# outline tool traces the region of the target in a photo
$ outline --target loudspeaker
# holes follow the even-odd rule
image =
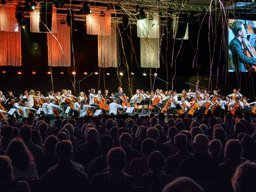
[[[39,31],[42,32],[49,32],[49,29],[51,32],[52,24],[52,3],[40,3],[40,14]]]

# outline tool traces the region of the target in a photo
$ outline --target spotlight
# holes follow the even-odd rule
[[[157,76],[157,73],[154,73],[154,76]]]
[[[145,19],[146,17],[146,16],[145,12],[143,8],[140,8],[139,20],[140,19]]]
[[[17,72],[18,75],[22,75],[22,72],[18,71],[20,72]]]
[[[98,72],[96,72],[93,74],[98,75]]]
[[[37,3],[33,2],[31,4],[31,9],[32,11],[36,9],[36,4]]]
[[[61,75],[64,75],[64,72],[60,72]]]
[[[88,5],[89,4],[85,3],[83,9],[84,7],[84,12],[83,13],[87,15],[87,14],[91,14],[92,12],[92,11]]]
[[[84,75],[87,75],[89,73],[85,72],[84,71]]]
[[[143,76],[147,76],[147,74],[145,73],[143,73]]]
[[[106,75],[110,76],[110,73],[106,73]]]
[[[133,71],[132,73],[131,71],[131,75],[134,75]]]
[[[25,25],[22,25],[22,29],[25,29],[26,28]]]
[[[2,71],[3,74],[6,74],[6,71]]]
[[[32,74],[35,75],[37,73],[34,71],[32,71]]]
[[[73,75],[76,75],[76,72],[74,71],[73,70],[71,74]]]
[[[120,72],[119,75],[122,76],[123,76],[123,72]]]
[[[50,75],[51,73],[51,71],[48,71],[47,74]]]

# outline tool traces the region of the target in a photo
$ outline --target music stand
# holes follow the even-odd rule
[[[149,110],[145,110],[144,107],[146,105],[148,105],[148,108],[150,103],[150,98],[147,98],[141,101],[141,105],[143,105],[141,113],[145,115],[148,115],[149,114]]]

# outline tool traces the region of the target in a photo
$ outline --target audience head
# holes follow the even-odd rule
[[[124,170],[122,169],[124,169],[126,165],[127,159],[125,151],[121,148],[119,147],[115,147],[117,148],[112,148],[108,153],[107,158],[107,162],[109,167],[112,173],[113,172],[120,172]]]
[[[151,138],[148,138],[144,140],[141,145],[141,149],[144,156],[147,157],[154,151],[155,151],[156,147],[156,142],[155,140]]]
[[[34,160],[34,159],[31,153],[27,147],[24,143],[21,138],[14,138],[10,143],[7,148],[6,153],[10,158],[12,161],[12,165],[16,168],[22,170],[26,170],[26,169],[28,166],[29,162]]]
[[[11,139],[11,138],[13,134],[13,128],[10,126],[2,126],[1,129],[1,134],[3,138],[7,140]]]
[[[131,147],[132,139],[131,135],[130,134],[125,132],[126,133],[122,133],[119,138],[119,142],[122,147],[129,148]]]
[[[153,151],[155,152],[152,152],[148,158],[148,167],[155,173],[161,172],[161,171],[165,164],[165,160],[161,152],[157,151]]]
[[[56,145],[59,141],[59,140],[56,136],[52,135],[48,136],[45,140],[44,145],[45,151],[49,153],[50,154],[54,154]]]
[[[206,136],[203,134],[199,134],[197,135],[196,135],[193,141],[193,147],[197,154],[198,153],[202,154],[206,154],[208,153],[207,149],[208,151],[208,145],[209,141],[207,137],[208,136]]]
[[[111,137],[107,135],[105,136],[103,136],[100,141],[100,147],[102,151],[103,154],[107,154],[109,150],[113,147],[113,141]]]
[[[203,188],[200,185],[190,178],[186,177],[179,177],[164,187],[163,192],[204,192]]]
[[[11,159],[8,156],[4,155],[0,155],[0,183],[11,181],[12,183],[14,180],[13,170],[12,163]]]
[[[244,163],[238,166],[234,175],[232,179],[232,184],[234,191],[235,192],[251,192],[256,191],[256,181],[255,183],[256,177],[256,163],[247,161],[247,162]]]
[[[153,140],[158,141],[159,137],[159,133],[158,129],[154,128],[150,128],[148,129],[147,130],[147,137],[150,138],[155,139]]]
[[[93,128],[89,128],[89,130],[88,128],[86,132],[85,130],[86,135],[86,139],[88,142],[93,141],[97,141],[99,137],[99,131],[98,133],[97,129]]]
[[[217,139],[212,139],[214,140],[211,140],[209,144],[209,148],[208,150],[211,157],[219,157],[219,156],[221,152],[223,147],[221,141]]]
[[[226,144],[225,148],[224,153],[225,158],[231,160],[235,160],[240,159],[242,153],[242,149],[241,145],[239,141],[234,139],[230,139],[232,140],[229,140]]]
[[[173,140],[176,134],[177,136],[178,132],[178,131],[175,126],[173,126],[169,128],[168,131],[168,137],[167,135],[168,139],[169,140]]]
[[[72,159],[73,153],[73,148],[72,144],[70,140],[62,140],[64,141],[59,141],[56,145],[55,152],[56,150],[56,155],[59,161],[70,161]]]
[[[187,148],[187,138],[185,134],[180,134],[182,133],[178,134],[174,137],[174,141],[175,147],[179,150],[186,150]]]
[[[23,140],[25,143],[31,141],[32,139],[32,131],[30,127],[26,125],[23,125],[20,130],[20,136]]]

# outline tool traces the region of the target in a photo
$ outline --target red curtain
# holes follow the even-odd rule
[[[22,65],[21,52],[21,32],[19,27],[18,32],[8,32],[0,31],[0,66],[20,66]]]
[[[61,20],[59,17],[57,20],[57,33],[49,33],[47,34],[48,48],[48,65],[54,67],[70,67],[71,65],[71,58],[70,39],[70,27],[66,24],[61,24]]]

